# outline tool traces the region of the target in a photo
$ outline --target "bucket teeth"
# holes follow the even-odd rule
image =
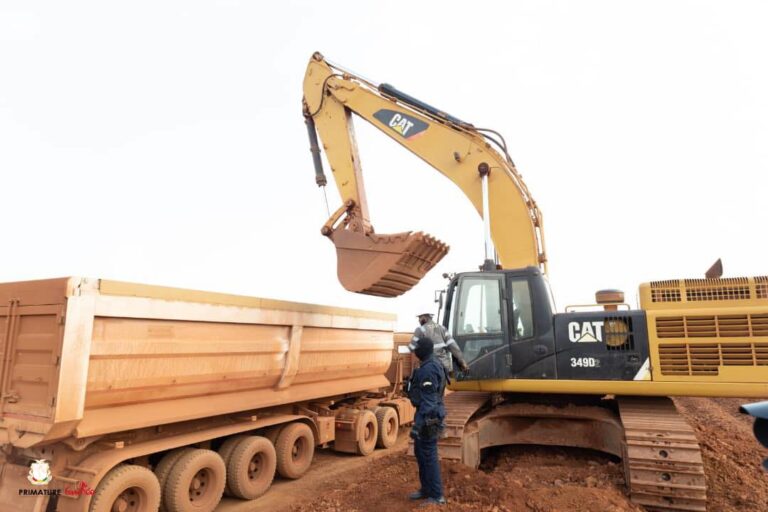
[[[408,291],[415,285],[447,254],[449,247],[437,239],[422,232],[409,232],[385,235],[371,233],[365,234],[341,229],[334,232],[330,237],[336,246],[337,254],[337,272],[340,282],[347,290],[363,294],[387,297],[396,297]]]

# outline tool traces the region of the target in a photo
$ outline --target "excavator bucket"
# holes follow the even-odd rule
[[[408,232],[389,235],[367,234],[344,229],[337,229],[330,236],[337,250],[337,276],[344,288],[353,292],[384,297],[396,297],[411,289],[430,270],[444,257],[450,247],[430,235],[419,232]]]

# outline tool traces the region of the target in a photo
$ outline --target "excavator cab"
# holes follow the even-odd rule
[[[527,267],[522,269],[463,273],[454,277],[449,285],[443,322],[459,345],[470,367],[469,375],[457,375],[459,380],[520,379],[613,380],[632,381],[643,377],[646,373],[649,350],[646,312],[642,310],[617,309],[617,300],[603,301],[598,297],[599,310],[555,312],[548,284],[539,268]]]
[[[555,345],[552,302],[547,283],[540,270],[534,267],[528,267],[524,269],[462,273],[454,277],[449,284],[443,319],[444,324],[459,345],[470,367],[470,374],[466,376],[459,375],[459,379],[553,378],[556,374]]]

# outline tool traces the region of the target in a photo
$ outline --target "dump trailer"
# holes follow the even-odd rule
[[[297,479],[308,469],[316,446],[332,446],[335,450],[365,455],[396,442],[399,425],[413,421],[414,409],[399,391],[405,357],[394,351],[393,315],[373,312],[94,279],[74,277],[0,284],[0,447],[0,511],[156,511],[214,510],[223,493],[250,500],[267,491],[275,475]]]

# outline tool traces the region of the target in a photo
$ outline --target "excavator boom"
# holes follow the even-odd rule
[[[319,53],[315,53],[308,64],[304,81],[304,115],[307,123],[318,185],[324,185],[326,180],[319,157],[319,146],[315,134],[319,134],[343,204],[323,226],[322,233],[334,243],[337,251],[337,271],[340,282],[349,291],[393,298],[409,290],[448,253],[448,245],[423,232],[408,232],[391,235],[376,234],[370,221],[361,166],[355,140],[352,113],[365,120],[439,171],[461,189],[479,212],[483,216],[482,168],[487,176],[490,232],[501,266],[508,267],[538,266],[545,272],[546,261],[541,214],[508,155],[502,156],[488,141],[498,142],[484,131],[447,114],[386,84],[375,84],[329,63]]]

